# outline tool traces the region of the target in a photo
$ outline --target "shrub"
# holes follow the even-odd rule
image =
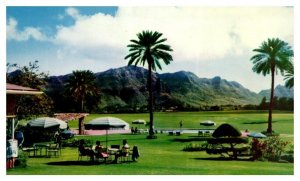
[[[63,140],[62,141],[62,146],[65,147],[78,147],[79,145],[79,139],[75,138],[71,138],[73,139]],[[83,138],[85,145],[86,146],[88,147],[93,145],[93,141],[89,139],[84,139]]]
[[[283,160],[287,161],[291,163],[294,163],[294,145],[292,144],[288,147],[290,148],[286,151],[287,152],[281,155],[281,160]]]
[[[15,162],[15,166],[21,167],[23,168],[27,167],[27,159],[28,157],[26,153],[19,149],[19,152],[18,157]]]
[[[273,137],[268,137],[267,139],[259,141],[259,140],[254,138],[252,142],[252,147],[251,149],[254,161],[255,160],[262,160],[275,161],[279,161],[284,150],[288,143],[287,141],[284,141],[279,138],[281,137],[275,136],[271,136]]]
[[[280,134],[273,131],[271,132],[273,133],[269,133],[266,131],[262,131],[261,133],[267,136],[279,136]]]

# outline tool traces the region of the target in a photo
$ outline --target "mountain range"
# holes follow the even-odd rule
[[[234,81],[228,81],[217,76],[210,79],[197,77],[194,73],[185,71],[181,71],[173,73],[153,74],[153,82],[155,101],[156,101],[155,105],[162,108],[179,107],[183,107],[198,108],[204,106],[227,105],[234,105],[259,104],[264,96],[268,98],[270,94],[270,90],[264,90],[259,93],[253,92]],[[103,72],[95,73],[97,84],[101,90],[101,106],[114,108],[119,107],[131,107],[138,108],[147,106],[148,93],[147,88],[147,82],[148,70],[140,67],[131,66],[121,67],[122,68],[110,69]],[[62,88],[65,82],[68,78],[70,74],[59,76],[51,76],[48,81],[49,85],[52,89],[57,89]],[[288,89],[283,86],[278,85],[275,90],[275,96],[282,97],[293,97],[293,89]]]

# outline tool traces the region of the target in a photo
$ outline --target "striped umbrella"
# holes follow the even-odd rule
[[[62,124],[62,127],[65,127],[65,125],[68,124],[58,119],[49,117],[42,117],[38,118],[31,120],[27,123],[27,127],[28,126],[32,128],[45,128],[43,129],[49,128],[53,128],[57,127],[57,128],[61,126]]]
[[[88,129],[105,129],[106,131],[106,148],[107,146],[107,141],[108,143],[107,137],[108,133],[108,129],[114,128],[115,129],[129,129],[129,124],[126,122],[118,118],[112,117],[100,117],[92,120],[86,124],[85,123],[85,128]]]

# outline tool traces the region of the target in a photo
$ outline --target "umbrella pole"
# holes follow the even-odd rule
[[[107,140],[108,134],[108,129],[106,129],[106,147],[107,149],[107,145],[108,139]]]

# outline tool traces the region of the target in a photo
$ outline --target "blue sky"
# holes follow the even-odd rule
[[[174,72],[182,70],[190,71],[201,77],[211,78],[215,76],[220,76],[225,79],[238,82],[253,91],[257,92],[263,89],[270,89],[270,76],[264,76],[253,73],[250,58],[253,54],[252,50],[257,47],[264,41],[271,37],[278,37],[293,46],[294,39],[293,24],[294,19],[293,8],[279,7],[187,7],[154,6],[150,7],[143,6],[133,7],[124,7],[7,7],[6,24],[7,62],[28,65],[29,61],[39,60],[40,70],[47,72],[51,75],[60,75],[70,73],[74,70],[84,70],[89,69],[95,72],[105,71],[110,68],[116,68],[128,65],[124,58],[128,52],[126,47],[130,39],[136,39],[136,33],[146,29],[155,30],[163,33],[163,35],[174,50],[172,54],[174,60],[169,66],[163,66],[163,70],[158,73],[169,72]],[[281,76],[277,76],[276,84],[284,84]]]

